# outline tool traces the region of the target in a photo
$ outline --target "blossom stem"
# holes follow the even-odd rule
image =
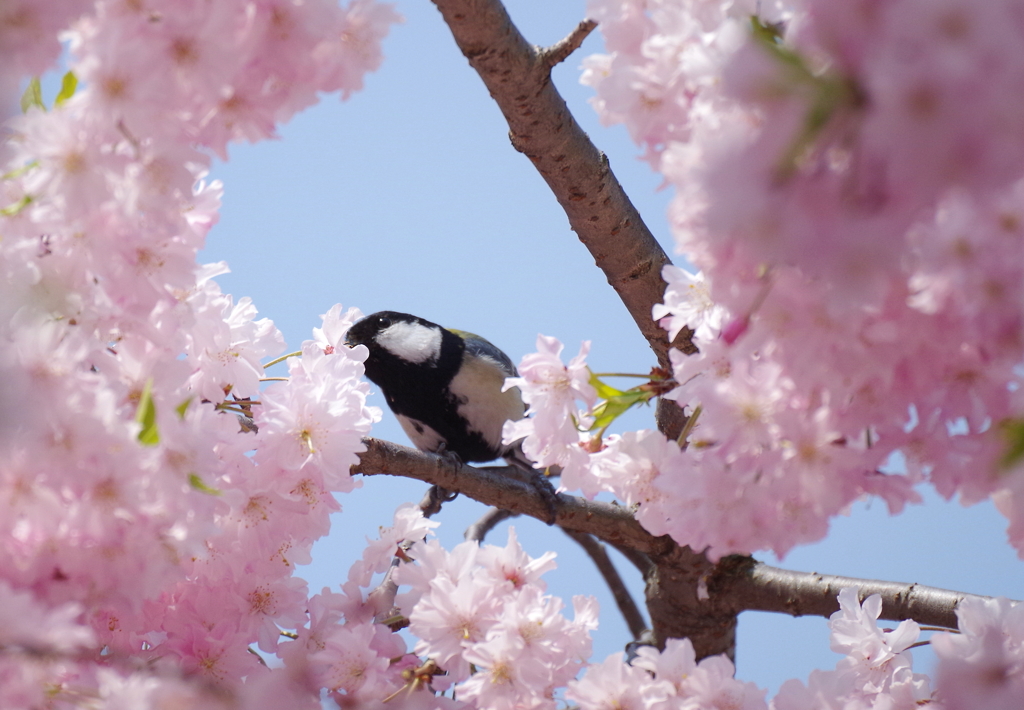
[[[680,447],[685,448],[688,439],[693,430],[702,411],[702,405],[697,405],[687,420],[677,440]]]
[[[592,373],[596,377],[628,377],[644,379],[650,379],[650,374],[624,373],[619,373],[611,372],[609,373]]]
[[[263,368],[266,369],[272,366],[280,363],[292,357],[299,356],[302,354],[301,351],[295,351],[290,353],[283,355],[263,365]]]

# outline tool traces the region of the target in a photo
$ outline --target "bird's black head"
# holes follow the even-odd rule
[[[411,315],[390,311],[382,311],[366,316],[351,326],[346,335],[345,342],[350,348],[362,344],[370,347],[375,341],[375,337],[382,331],[399,322],[413,322],[421,319]]]
[[[464,345],[460,337],[436,324],[410,314],[392,311],[381,311],[365,317],[350,328],[345,341],[349,348],[364,344],[369,350],[369,356],[365,363],[366,376],[382,388],[389,398],[403,388],[422,387],[426,380],[447,383],[457,370],[461,362]]]

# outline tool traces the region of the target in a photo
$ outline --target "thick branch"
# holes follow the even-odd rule
[[[747,557],[724,559],[708,582],[709,593],[738,611],[749,610],[786,613],[794,616],[813,615],[827,617],[839,609],[837,595],[844,587],[858,587],[860,600],[878,593],[882,599],[881,618],[894,621],[912,619],[921,624],[957,629],[956,607],[965,597],[986,598],[964,593],[909,583],[887,582],[785,570],[757,562]]]
[[[352,473],[398,475],[431,483],[453,492],[461,493],[486,504],[546,521],[551,513],[548,502],[535,486],[518,478],[518,470],[513,467],[476,468],[466,465],[458,466],[453,460],[373,438],[363,438],[367,451],[360,455],[360,463],[352,467]],[[630,511],[620,506],[559,494],[557,498],[555,524],[567,530],[589,533],[614,545],[621,545],[652,555],[664,554],[676,547],[668,537],[655,537],[642,528]],[[506,471],[514,475],[502,475]]]
[[[587,22],[548,51],[529,44],[518,31],[499,0],[434,0],[462,53],[478,73],[509,124],[511,144],[530,159],[549,186],[568,217],[571,226],[621,298],[663,366],[667,366],[669,344],[664,331],[651,319],[651,306],[662,301],[665,285],[661,277],[662,266],[671,262],[644,223],[613,174],[606,158],[590,141],[551,82],[550,71],[553,59],[557,59],[589,30]]]
[[[580,544],[595,564],[612,593],[617,605],[625,620],[634,640],[639,640],[647,628],[647,624],[618,572],[603,545],[588,534],[566,531],[568,536]]]
[[[727,557],[715,566],[703,556],[664,537],[655,537],[643,529],[628,510],[620,506],[558,494],[555,523],[569,532],[590,534],[624,551],[633,550],[636,564],[646,569],[647,603],[657,644],[662,645],[667,638],[689,636],[699,658],[718,653],[733,654],[735,621],[740,611],[753,610],[828,617],[838,609],[836,598],[840,589],[850,586],[859,587],[861,598],[877,593],[883,597],[882,619],[897,621],[911,618],[921,624],[956,628],[955,608],[963,598],[978,596],[922,586],[781,570],[742,556]],[[452,460],[388,442],[369,438],[363,440],[368,450],[360,455],[360,463],[352,467],[352,475],[397,475],[415,479],[461,493],[486,504],[546,521],[550,514],[549,502],[536,487],[516,476],[502,474],[518,470],[511,467],[477,468],[455,464]],[[697,593],[704,585],[708,595]]]
[[[629,510],[616,505],[559,494],[555,506],[555,523],[567,531],[590,534],[620,549],[631,549],[650,557],[653,565],[646,576],[646,600],[657,642],[662,645],[667,638],[689,636],[699,657],[734,652],[735,611],[729,606],[712,607],[697,597],[698,582],[708,577],[714,568],[705,556],[679,546],[666,536],[655,537],[642,528]],[[483,503],[547,521],[551,513],[550,502],[537,487],[521,479],[519,470],[512,467],[476,468],[458,464],[450,458],[430,454],[389,442],[368,438],[363,440],[368,450],[360,455],[360,464],[352,467],[352,473],[399,475],[427,482],[453,492],[459,492]]]

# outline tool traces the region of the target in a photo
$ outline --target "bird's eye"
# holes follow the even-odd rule
[[[380,329],[384,329],[389,327],[392,323],[390,318],[386,317],[380,317],[378,321]]]

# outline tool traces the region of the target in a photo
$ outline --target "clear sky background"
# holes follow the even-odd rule
[[[655,360],[624,308],[570,228],[564,214],[529,161],[510,146],[507,126],[476,74],[461,55],[433,4],[425,0],[400,0],[395,4],[406,20],[385,40],[385,63],[347,103],[331,95],[283,128],[280,141],[232,147],[229,162],[216,164],[211,176],[226,183],[222,217],[210,234],[202,261],[228,261],[233,273],[218,279],[225,292],[252,297],[262,316],[272,318],[295,350],[334,303],[360,307],[365,313],[388,309],[410,312],[445,325],[481,333],[517,360],[534,349],[538,332],[566,342],[566,359],[576,353],[583,339],[593,342],[589,363],[595,371],[647,372]],[[927,489],[926,504],[890,519],[881,500],[855,505],[849,516],[835,520],[828,540],[793,551],[781,564],[792,569],[917,583],[991,595],[1024,598],[1024,566],[1005,542],[1005,522],[989,503],[968,508],[942,501]],[[747,612],[739,618],[738,675],[774,692],[786,678],[806,678],[811,668],[832,668],[839,657],[829,651],[826,620]],[[578,52],[555,70],[555,81],[577,119],[603,152],[652,231],[670,254],[675,254],[664,211],[671,196],[642,161],[623,127],[602,128],[587,102],[592,92],[578,83],[581,58],[604,49],[596,31]],[[364,537],[389,524],[397,504],[421,499],[426,485],[408,479],[372,477],[356,492],[339,498],[345,510],[335,516],[331,536],[315,546],[313,565],[299,570],[314,591],[339,584],[362,549]],[[548,575],[549,591],[568,600],[575,594],[595,594],[602,605],[602,624],[595,636],[594,661],[620,650],[630,637],[593,565],[563,533],[531,518],[512,521],[526,549],[535,556],[556,549],[560,568]],[[508,0],[509,13],[529,41],[544,46],[563,38],[585,15],[584,0]],[[442,511],[439,536],[449,548],[486,508],[462,497]],[[372,402],[386,411],[373,435],[408,444],[380,394]],[[635,571],[618,557],[638,601],[642,603],[642,583]],[[925,650],[915,652],[916,670],[929,672],[934,658]],[[631,428],[653,427],[651,409],[630,418]],[[487,542],[505,545],[507,523],[492,533]]]

